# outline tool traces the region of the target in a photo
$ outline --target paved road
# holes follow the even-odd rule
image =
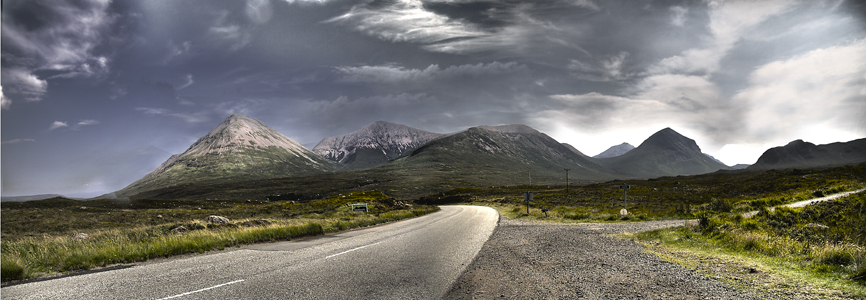
[[[143,265],[130,268],[17,285],[0,289],[2,299],[359,299],[432,299],[441,298],[470,263],[496,227],[499,214],[491,208],[471,206],[444,206],[442,211],[422,217],[377,227],[354,231],[298,242],[286,242],[256,245],[239,250]]]

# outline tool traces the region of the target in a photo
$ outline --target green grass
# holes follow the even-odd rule
[[[807,282],[822,288],[839,290],[857,297],[866,297],[866,279],[863,272],[866,267],[866,194],[861,193],[839,199],[797,209],[781,207],[772,212],[763,208],[754,218],[744,218],[738,213],[721,213],[705,212],[700,215],[699,227],[691,228],[673,228],[635,234],[637,238],[646,241],[655,241],[662,245],[695,252],[732,257],[747,264],[758,264],[789,280]]]
[[[152,258],[224,249],[228,247],[261,242],[288,240],[305,236],[318,235],[415,217],[438,210],[432,206],[409,206],[382,193],[369,191],[339,195],[335,197],[305,203],[279,202],[264,203],[146,200],[130,203],[97,200],[85,202],[63,199],[27,202],[3,206],[2,215],[3,236],[0,254],[3,281],[26,279],[52,274],[102,267],[114,264],[144,261]],[[232,219],[230,224],[208,224],[203,219],[209,215],[221,215]],[[353,212],[347,204],[365,202],[370,204],[371,213]],[[88,234],[88,239],[74,240],[71,235],[79,232]],[[172,232],[180,226],[187,228],[187,232]]]

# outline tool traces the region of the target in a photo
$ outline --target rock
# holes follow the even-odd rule
[[[70,237],[74,240],[84,240],[89,238],[89,236],[85,233],[77,233],[75,234],[74,234]]]
[[[85,210],[88,208],[81,206],[83,207],[78,208],[81,210]]]
[[[262,220],[260,219],[258,220],[253,220],[254,223],[264,226],[270,225],[272,223],[266,220]]]
[[[827,226],[822,224],[814,223],[810,223],[804,226],[807,228],[816,228],[825,229],[830,228]]]
[[[628,211],[624,208],[620,210],[620,215],[622,216],[626,216],[628,215]]]
[[[188,231],[186,227],[182,226],[180,226],[171,230],[172,233],[180,233]]]
[[[161,215],[157,215],[156,218],[159,219],[163,219],[163,216]]]
[[[206,221],[213,224],[226,224],[230,223],[229,219],[225,218],[226,217],[211,215],[206,218]]]

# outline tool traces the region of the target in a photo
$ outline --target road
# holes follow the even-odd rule
[[[346,232],[314,239],[254,245],[237,250],[141,265],[135,267],[10,286],[0,289],[2,299],[359,299],[440,299],[470,263],[497,226],[498,213],[491,208],[472,206],[444,206],[441,211],[425,216],[382,226]]]

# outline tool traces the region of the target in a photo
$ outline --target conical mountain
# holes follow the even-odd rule
[[[152,172],[123,189],[115,193],[119,197],[159,197],[159,190],[193,184],[211,184],[229,181],[278,178],[320,173],[335,170],[335,165],[294,141],[256,120],[240,114],[233,114],[206,135],[198,140],[183,153],[172,156]]]
[[[612,146],[603,152],[597,155],[593,156],[593,158],[607,158],[619,156],[623,155],[636,148],[632,145],[624,142],[624,143],[618,145]]]
[[[402,155],[405,151],[413,149],[443,135],[429,132],[404,125],[382,121],[378,121],[347,135],[323,138],[312,150],[323,157],[342,166],[343,170],[361,169],[378,165],[394,159]]]
[[[856,164],[866,162],[866,138],[847,142],[818,145],[800,140],[793,141],[784,146],[771,148],[764,152],[755,164],[746,169],[752,170],[781,169],[790,168],[807,168],[836,166],[850,164]]]
[[[712,159],[703,153],[694,140],[686,137],[669,128],[665,128],[651,136],[636,148],[620,156],[609,158],[598,159],[601,164],[623,175],[636,177],[651,178],[665,176],[692,175],[708,173],[730,168]]]
[[[479,126],[434,140],[381,167],[398,170],[409,170],[404,173],[420,186],[434,186],[439,182],[447,182],[455,186],[472,186],[529,184],[531,179],[533,184],[565,184],[565,169],[570,169],[569,177],[573,180],[603,180],[613,178],[608,171],[596,163],[543,133],[524,125],[506,125],[502,126]]]

